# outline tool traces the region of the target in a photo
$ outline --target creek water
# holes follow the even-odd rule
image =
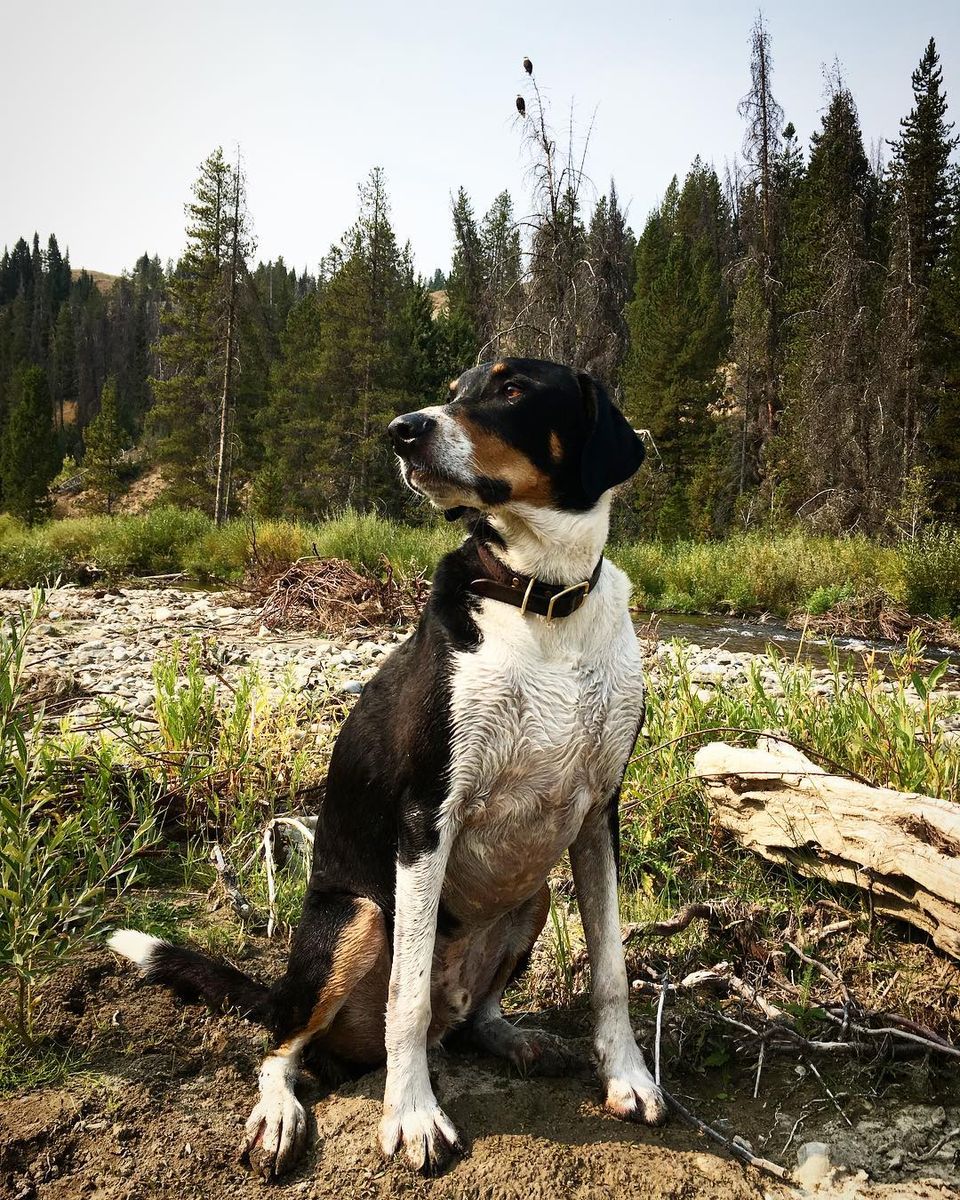
[[[772,645],[781,655],[820,667],[829,665],[828,639],[790,629],[776,621],[759,622],[727,617],[662,613],[658,615],[658,637],[663,642],[679,638],[704,648],[725,649],[733,653],[763,654]],[[854,669],[861,665],[864,655],[874,654],[879,666],[903,651],[902,643],[846,637],[831,639],[842,657],[850,661]],[[924,660],[931,668],[943,660],[949,664],[943,683],[960,684],[960,656],[946,649],[932,646],[924,650]],[[653,614],[642,613],[638,615],[638,624],[649,620]]]

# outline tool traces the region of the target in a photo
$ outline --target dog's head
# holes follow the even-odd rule
[[[644,458],[643,444],[599,382],[587,374],[548,361],[510,358],[469,369],[450,384],[451,401],[397,417],[388,428],[406,484],[443,509],[475,508],[489,509],[514,503],[578,512],[589,511],[606,491],[632,476]]]

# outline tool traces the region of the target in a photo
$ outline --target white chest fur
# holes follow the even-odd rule
[[[458,817],[462,827],[453,847],[444,895],[447,903],[460,918],[489,919],[531,896],[578,833],[588,809],[605,802],[615,789],[632,748],[643,700],[640,656],[627,607],[628,583],[620,571],[607,562],[597,587],[577,613],[550,623],[493,600],[484,601],[478,620],[483,640],[478,650],[454,656],[452,680],[453,731],[448,812]]]

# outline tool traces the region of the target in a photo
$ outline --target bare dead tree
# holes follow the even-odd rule
[[[226,303],[222,386],[219,410],[219,434],[217,446],[214,518],[217,525],[221,524],[227,514],[230,485],[229,477],[230,459],[228,455],[228,432],[235,366],[239,282],[249,248],[244,207],[244,180],[238,146],[236,165],[232,173],[231,213],[229,231],[230,246],[228,274],[225,287]]]
[[[522,115],[524,144],[531,158],[530,175],[535,210],[525,223],[528,235],[527,262],[523,304],[513,321],[512,334],[527,352],[582,367],[581,331],[598,298],[594,275],[587,260],[586,233],[581,214],[581,196],[588,182],[584,168],[593,122],[588,126],[579,155],[575,148],[575,126],[571,109],[566,150],[560,151],[549,120],[548,110],[534,73],[529,74],[534,99]]]

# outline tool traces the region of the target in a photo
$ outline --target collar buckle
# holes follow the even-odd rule
[[[591,588],[591,583],[588,579],[579,583],[570,586],[554,594],[549,600],[545,617],[545,622],[550,623],[554,618],[554,607],[557,601],[563,597],[579,591],[582,593],[580,601],[575,608],[571,610],[571,613],[579,608]],[[524,606],[527,603],[525,598]]]

